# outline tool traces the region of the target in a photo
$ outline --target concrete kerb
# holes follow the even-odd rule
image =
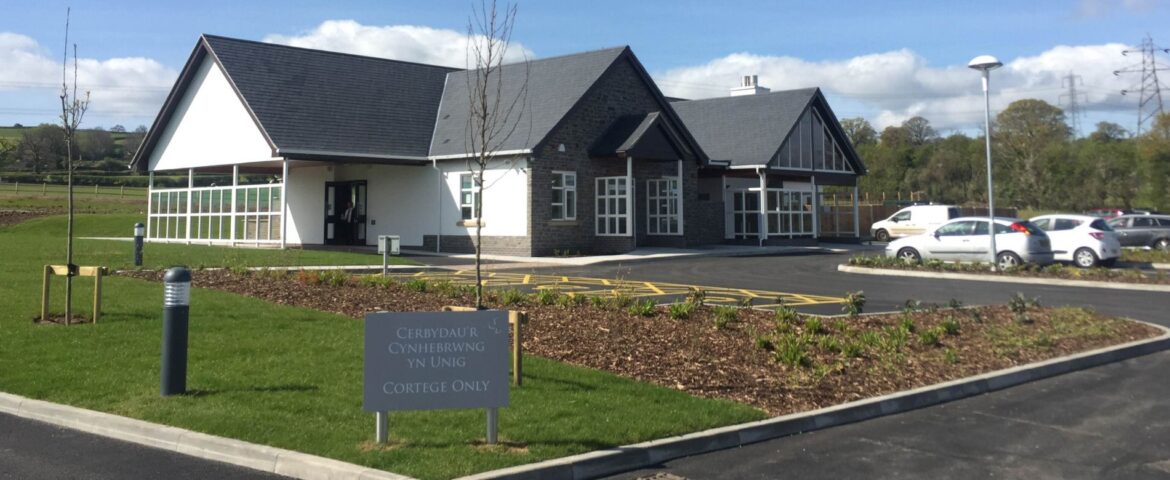
[[[0,392],[0,412],[111,438],[209,460],[222,462],[253,469],[301,479],[329,479],[412,480],[408,477],[354,464],[289,450],[246,442],[75,407],[31,399]]]
[[[1170,349],[1170,329],[1143,322],[1162,331],[1161,336],[1007,369],[817,410],[786,415],[766,420],[717,428],[695,433],[609,449],[527,465],[496,470],[460,478],[466,480],[506,479],[511,480],[550,479],[588,479],[651,466],[673,459],[715,451],[908,411],[990,392],[1042,379]]]
[[[907,270],[886,269],[852,266],[843,264],[836,267],[839,272],[860,274],[903,277],[964,280],[1005,283],[1079,287],[1136,291],[1170,292],[1170,285],[1162,285],[1063,279],[1014,277],[999,275],[959,273],[947,272],[931,272]]]

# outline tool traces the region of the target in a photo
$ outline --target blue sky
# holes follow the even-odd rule
[[[1170,2],[1156,0],[982,1],[848,1],[788,2],[592,0],[587,2],[521,1],[514,40],[536,58],[628,44],[668,94],[690,97],[722,96],[739,75],[758,73],[764,86],[780,89],[822,86],[840,117],[863,116],[880,127],[922,114],[942,130],[972,130],[980,113],[978,74],[963,67],[970,58],[983,53],[995,54],[1008,66],[993,74],[993,110],[1020,98],[1035,97],[1058,103],[1061,92],[1060,77],[1072,70],[1082,77],[1087,126],[1103,118],[1135,129],[1136,97],[1116,94],[1138,79],[1113,77],[1111,71],[1137,62],[1119,51],[1150,33],[1156,42],[1170,20]],[[73,4],[72,36],[83,59],[82,87],[95,90],[90,126],[149,124],[200,32],[385,55],[408,60],[437,61],[434,52],[452,48],[452,35],[465,31],[470,4],[467,0],[415,2],[379,1],[199,1],[193,2],[3,0],[0,33],[0,77],[0,125],[53,121],[57,100],[50,62],[60,62],[65,5]],[[395,43],[402,26],[430,27],[428,31],[412,37],[417,44],[407,48]],[[1170,46],[1170,31],[1161,42]]]

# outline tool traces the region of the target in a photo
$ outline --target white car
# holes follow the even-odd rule
[[[1046,232],[1050,239],[1055,261],[1071,262],[1082,268],[1089,268],[1099,265],[1112,266],[1120,256],[1121,246],[1118,236],[1104,219],[1085,215],[1063,214],[1054,214],[1034,217],[1029,221]]]
[[[895,240],[886,246],[886,256],[899,258],[916,263],[924,259],[936,259],[946,261],[975,262],[988,262],[990,258],[990,237],[988,233],[988,219],[984,217],[961,217],[949,221],[923,234]],[[1012,218],[996,217],[996,262],[1001,269],[1028,263],[1044,265],[1054,262],[1050,241],[1045,232],[1028,221]]]

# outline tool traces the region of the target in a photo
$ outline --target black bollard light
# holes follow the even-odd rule
[[[191,275],[186,267],[175,267],[168,270],[164,277],[164,301],[161,376],[161,396],[181,394],[186,393],[186,381],[188,338],[188,324]]]
[[[142,266],[143,262],[143,248],[145,227],[141,222],[134,224],[134,266]]]

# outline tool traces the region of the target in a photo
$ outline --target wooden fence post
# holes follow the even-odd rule
[[[522,386],[522,345],[521,326],[528,314],[509,310],[509,322],[512,327],[512,358],[513,362],[512,375],[513,385],[518,386]]]
[[[44,182],[42,184],[42,195],[46,194],[47,188],[47,184],[48,183]]]

